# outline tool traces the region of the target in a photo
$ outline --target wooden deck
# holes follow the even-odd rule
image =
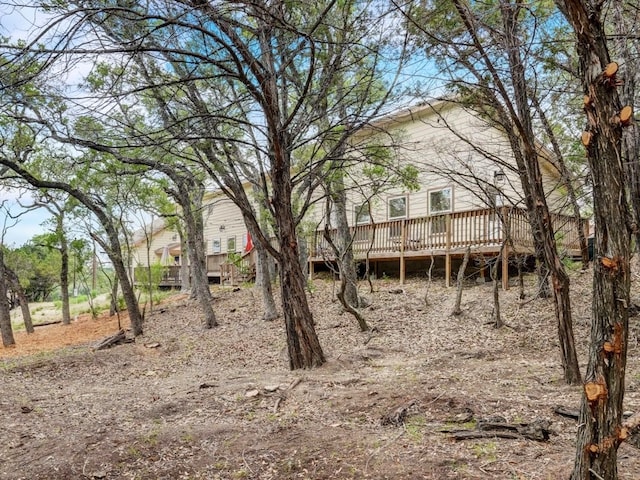
[[[534,249],[530,226],[526,210],[514,207],[502,207],[498,210],[492,209],[482,209],[356,226],[351,228],[354,255],[357,260],[367,259],[371,262],[399,260],[401,282],[404,282],[404,274],[407,261],[444,256],[447,282],[451,281],[451,257],[462,256],[468,247],[473,254],[492,256],[502,253],[504,260],[515,254],[534,254]],[[577,218],[553,213],[552,217],[556,240],[561,251],[568,256],[580,256],[578,229],[580,224]],[[312,272],[315,264],[334,260],[333,253],[321,230],[317,231],[312,242],[310,263]],[[503,264],[503,282],[506,272],[508,263],[506,260]]]
[[[255,261],[253,251],[248,254],[244,254],[239,265],[228,262],[229,256],[225,253],[207,255],[207,274],[210,283],[215,283],[235,285],[255,278]],[[181,266],[164,266],[158,286],[162,288],[176,288],[182,286]],[[134,267],[134,284],[139,285],[147,278],[147,267]]]

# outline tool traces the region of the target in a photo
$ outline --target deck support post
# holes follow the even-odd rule
[[[314,267],[315,263],[313,261],[309,261],[308,272],[309,276],[309,280],[313,280],[314,274]]]
[[[509,272],[508,268],[509,264],[509,247],[505,244],[502,250],[502,257],[501,261],[502,263],[502,287],[504,291],[509,290]]]
[[[509,241],[511,238],[511,217],[509,216],[510,212],[507,206],[503,205],[501,209],[502,225],[502,237],[501,239],[503,243],[502,250],[502,287],[505,291],[509,289],[509,276],[508,272],[509,258],[510,253],[509,248]]]
[[[404,249],[406,241],[406,235],[405,220],[402,220],[401,225],[401,230],[400,253],[400,285],[404,285],[405,283],[406,264],[404,254]]]
[[[446,287],[451,287],[451,253],[450,255],[452,239],[452,234],[451,227],[452,229],[451,215],[447,214],[445,218],[446,234],[446,246],[445,265]]]

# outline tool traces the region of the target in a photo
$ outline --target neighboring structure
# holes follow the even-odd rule
[[[503,260],[502,279],[506,289],[508,276],[508,259],[515,254],[529,255],[533,253],[533,244],[526,210],[511,148],[503,132],[451,102],[441,102],[403,111],[380,120],[365,135],[378,135],[384,131],[387,138],[394,138],[400,162],[410,163],[419,169],[419,191],[408,192],[396,186],[374,196],[364,187],[350,189],[348,195],[349,220],[354,238],[353,247],[357,261],[368,261],[371,274],[398,274],[403,282],[407,272],[427,271],[432,260],[442,263],[448,283],[451,277],[452,261],[461,258],[468,247],[483,273],[484,259],[495,259],[500,254]],[[229,253],[243,253],[249,239],[238,207],[220,193],[211,193],[205,197],[205,233],[209,276],[212,282],[223,282],[239,272],[230,267]],[[565,201],[558,171],[548,159],[552,157],[541,147],[540,163],[549,205],[554,217],[557,240],[568,256],[579,256],[578,220],[562,213]],[[176,234],[160,227],[150,236],[149,248],[144,238],[134,244],[134,264],[141,266],[163,261],[169,266],[167,284],[180,284],[179,267],[173,265],[181,261],[180,244]],[[332,260],[330,250],[320,230],[309,238],[310,274]],[[308,215],[312,223],[322,228],[327,221],[319,207]],[[245,270],[252,264],[245,262]]]
[[[238,207],[221,192],[208,192],[204,199],[204,234],[207,259],[207,272],[211,283],[235,282],[250,277],[253,265],[252,243]],[[179,286],[181,282],[181,267],[183,258],[181,248],[180,238],[176,232],[166,228],[162,219],[156,219],[148,225],[147,233],[143,230],[137,232],[132,251],[132,265],[134,270],[158,263],[167,267],[160,286]],[[234,258],[230,258],[230,254],[234,254]]]

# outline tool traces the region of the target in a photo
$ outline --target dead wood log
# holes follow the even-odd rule
[[[33,326],[34,328],[39,327],[53,325],[62,323],[62,320],[56,320],[54,321],[50,321],[33,324]]]
[[[520,439],[522,438],[518,433],[505,431],[490,431],[468,430],[461,430],[459,431],[451,432],[452,434],[451,438],[456,441],[463,440],[471,439],[494,438],[516,439]]]
[[[408,410],[417,403],[415,399],[401,405],[396,408],[391,412],[383,416],[381,420],[381,425],[387,425],[400,426],[404,424],[406,419],[408,415]]]
[[[551,433],[550,428],[551,422],[544,419],[537,419],[529,423],[525,423],[511,424],[500,420],[496,421],[492,419],[482,420],[477,421],[476,430],[440,430],[446,433],[450,433],[453,440],[460,440],[484,438],[526,439],[538,441],[547,441]]]
[[[580,413],[581,412],[577,409],[571,409],[567,407],[560,405],[559,405],[554,408],[554,413],[564,417],[569,418],[576,420],[578,420]]]
[[[94,346],[94,351],[106,349],[119,344],[132,342],[134,340],[129,340],[126,338],[126,334],[124,330],[120,330],[119,332],[115,334],[104,339]]]

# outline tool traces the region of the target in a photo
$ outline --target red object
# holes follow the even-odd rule
[[[244,253],[249,253],[254,247],[251,236],[249,232],[247,232],[247,240],[246,245],[244,251]]]

